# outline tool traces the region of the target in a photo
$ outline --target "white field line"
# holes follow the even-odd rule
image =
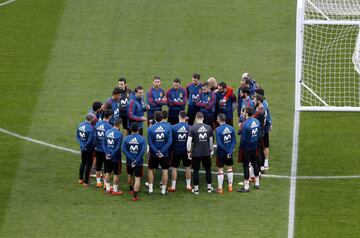
[[[48,147],[68,152],[75,154],[80,154],[80,151],[75,150],[61,146],[56,145],[38,140],[34,139],[24,136],[18,134],[7,130],[2,128],[0,128],[0,132],[17,138],[37,144],[39,144]],[[353,179],[360,178],[360,175],[352,175],[348,176],[298,176],[294,178],[296,179],[348,179]],[[285,175],[281,175],[263,174],[262,177],[272,178],[283,179],[290,179],[293,177]],[[241,173],[236,173],[235,171],[234,175],[239,176],[243,176],[243,174]],[[184,172],[185,170],[179,167],[178,171]],[[205,173],[206,172],[201,170],[200,173],[205,174]],[[126,163],[126,160],[122,160],[123,163]],[[213,171],[212,174],[216,174],[218,173]],[[144,166],[147,167],[148,165],[144,163]]]
[[[293,238],[294,236],[294,229],[295,209],[296,187],[297,166],[298,154],[298,141],[299,131],[300,113],[299,111],[295,109],[294,115],[293,136],[292,158],[291,173],[290,187],[289,206],[288,227],[288,238]]]
[[[8,1],[1,3],[0,2],[0,7],[4,6],[11,3],[17,1],[15,0],[8,0]]]

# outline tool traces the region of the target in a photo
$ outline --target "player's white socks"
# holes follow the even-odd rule
[[[244,183],[244,189],[248,190],[249,188],[249,180],[245,180]]]
[[[255,177],[253,166],[251,166],[250,165],[249,170],[250,177]]]
[[[198,185],[194,185],[194,190],[199,190],[199,186]]]
[[[212,188],[212,184],[207,184],[207,188],[210,189]]]
[[[233,183],[233,171],[231,170],[227,170],[227,176],[229,185],[232,185]]]
[[[106,190],[109,191],[110,191],[110,183],[106,183]]]
[[[166,185],[161,185],[161,193],[164,194],[166,193]]]
[[[172,188],[175,189],[176,187],[176,180],[174,181],[172,181]]]
[[[186,179],[186,186],[189,187],[191,186],[191,179]]]
[[[117,184],[115,185],[114,183],[113,187],[113,191],[116,192],[118,191],[118,185]]]
[[[259,177],[255,177],[255,185],[259,185]]]
[[[97,183],[101,183],[101,177],[97,178],[96,177]]]
[[[154,192],[153,191],[153,184],[148,184],[149,192],[150,193]]]
[[[223,185],[223,183],[224,177],[223,172],[219,172],[217,177],[218,181],[218,188],[221,189],[222,189]]]
[[[269,167],[269,163],[267,157],[264,162],[264,167]]]

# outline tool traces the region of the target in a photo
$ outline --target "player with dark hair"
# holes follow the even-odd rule
[[[272,129],[272,118],[270,112],[268,103],[264,96],[264,90],[259,88],[255,90],[255,97],[258,93],[259,94],[263,96],[263,101],[262,103],[264,108],[266,112],[266,121],[264,129],[263,143],[264,145],[264,154],[265,158],[264,163],[264,170],[268,170],[269,168],[269,133]]]
[[[126,133],[126,134],[130,134],[130,132],[128,126],[128,118],[127,113],[130,97],[132,90],[127,87],[126,82],[127,82],[125,78],[122,77],[118,79],[118,87],[121,91],[119,101],[119,115],[122,120],[122,125]]]
[[[195,117],[195,114],[201,109],[196,104],[199,100],[200,93],[202,88],[202,84],[200,82],[200,74],[198,73],[194,73],[192,77],[192,83],[189,83],[186,87],[187,94],[188,100],[188,113],[187,113],[189,118],[188,121],[189,125],[193,125]]]
[[[256,112],[255,113],[252,117],[256,118],[259,122],[260,123],[259,148],[259,158],[260,164],[259,164],[261,172],[265,171],[264,170],[265,155],[264,154],[264,144],[263,140],[265,132],[266,123],[267,113],[263,105],[263,96],[259,94],[257,94],[254,99],[254,103],[256,108]]]
[[[168,122],[172,125],[177,124],[179,121],[179,113],[181,110],[185,110],[185,108],[187,101],[187,93],[185,89],[180,86],[181,84],[181,80],[177,78],[173,80],[173,87],[167,91],[166,95],[167,99],[167,104],[169,108],[169,117]]]
[[[252,100],[249,95],[250,95],[249,87],[245,85],[242,85],[239,89],[239,94],[238,103],[239,101],[238,107],[238,111],[239,121],[240,123],[244,121],[245,119],[245,112],[246,108],[252,108],[254,111],[255,107],[254,103]]]
[[[229,97],[225,100],[227,93],[228,95],[227,84],[224,82],[222,82],[218,84],[218,90],[216,93],[216,110],[217,114],[221,113],[225,114],[226,118],[226,124],[233,126],[233,105],[236,104],[236,98],[234,94],[232,93],[230,97]]]
[[[128,109],[128,118],[129,118],[128,122],[128,126],[130,126],[132,122],[138,122],[139,130],[139,134],[142,135],[143,133],[143,122],[148,120],[144,117],[144,113],[146,110],[143,105],[143,101],[142,97],[144,92],[142,87],[141,86],[137,86],[134,91],[134,95],[130,101]]]
[[[94,148],[93,137],[94,129],[92,125],[91,127],[91,124],[94,119],[95,118],[93,114],[90,113],[86,115],[86,119],[84,122],[80,123],[77,129],[76,136],[78,142],[80,146],[81,156],[81,161],[79,171],[79,184],[83,184],[84,188],[89,186],[89,179],[91,167],[92,157],[93,152]]]
[[[213,192],[213,188],[211,184],[212,180],[211,171],[211,160],[210,155],[213,149],[213,132],[212,128],[208,125],[203,123],[204,119],[204,116],[202,112],[196,112],[196,123],[190,128],[188,136],[187,145],[188,157],[192,159],[193,175],[194,187],[192,191],[195,195],[199,195],[199,178],[200,162],[204,168],[206,172],[206,178],[208,194],[209,193]]]
[[[242,160],[244,173],[244,187],[236,191],[239,192],[250,192],[249,185],[249,166],[250,162],[254,169],[255,177],[255,184],[254,189],[260,189],[259,178],[259,167],[258,158],[256,152],[257,152],[259,143],[258,142],[260,134],[260,124],[257,119],[252,117],[254,112],[252,108],[245,108],[245,121],[241,123],[238,133],[241,137],[239,152],[240,157],[239,160]]]
[[[146,150],[146,141],[144,137],[138,134],[138,123],[133,122],[130,127],[132,134],[125,137],[124,142],[122,146],[122,152],[126,155],[126,159],[128,178],[128,183],[130,188],[130,192],[133,196],[132,200],[135,201],[140,200],[138,195],[140,188],[140,181],[143,174],[143,157]],[[135,177],[135,181],[133,183],[133,176]]]
[[[172,143],[172,134],[170,125],[168,123],[162,122],[162,113],[158,111],[154,113],[154,117],[156,121],[156,123],[148,128],[148,143],[150,148],[148,168],[148,180],[149,194],[153,194],[154,169],[158,169],[160,163],[162,169],[162,173],[161,194],[164,195],[166,194],[166,187],[168,179],[168,170],[170,166],[169,149]]]
[[[171,164],[172,170],[172,180],[171,187],[167,188],[169,192],[176,192],[177,169],[180,164],[181,160],[185,168],[186,190],[191,191],[191,170],[190,172],[191,165],[191,161],[188,157],[186,145],[189,130],[189,126],[186,122],[187,115],[185,111],[179,111],[179,123],[172,126],[172,132],[173,140],[171,148],[172,152]]]
[[[106,100],[105,104],[111,105],[111,109],[113,110],[113,116],[110,120],[110,124],[113,125],[114,125],[114,121],[118,118],[119,118],[119,103],[121,91],[119,88],[114,88],[113,92],[112,93],[112,97]]]
[[[210,86],[208,82],[205,82],[202,86],[202,92],[200,93],[200,97],[198,102],[196,104],[200,109],[204,116],[204,123],[208,125],[212,128],[214,128],[214,120],[216,101],[216,97],[214,93],[210,90]]]
[[[169,124],[168,122],[169,112],[165,110],[161,111],[162,115],[161,113],[162,117],[162,122],[165,122]]]
[[[97,123],[100,118],[101,120],[102,112],[101,114],[102,103],[98,101],[94,101],[96,102],[93,102],[92,107],[89,112],[90,114],[91,112],[94,116],[94,119],[92,123],[93,126]]]
[[[225,114],[221,113],[217,115],[217,120],[220,126],[216,128],[215,133],[217,144],[217,151],[216,149],[217,158],[216,162],[218,169],[218,185],[217,192],[221,194],[223,193],[224,168],[225,164],[227,167],[228,187],[228,191],[231,192],[233,191],[233,168],[232,170],[233,162],[233,152],[235,148],[236,142],[236,135],[235,130],[231,125],[224,123],[226,122],[226,118]]]
[[[105,155],[106,159],[104,164],[106,176],[105,175],[106,183],[106,193],[111,193],[114,195],[122,195],[123,193],[119,188],[119,176],[121,173],[121,149],[123,138],[121,131],[120,133],[121,118],[117,118],[114,123],[114,127],[105,132],[105,136],[103,142],[103,148]],[[113,179],[113,191],[111,191],[110,186],[110,176],[113,171],[114,176]]]
[[[146,100],[150,107],[147,113],[148,126],[152,125],[153,123],[154,116],[154,112],[158,111],[162,111],[162,106],[167,104],[167,99],[164,90],[160,87],[161,85],[161,80],[159,76],[154,76],[153,81],[153,86],[147,91],[146,96]]]
[[[97,188],[101,188],[102,187],[101,176],[101,170],[104,163],[106,159],[105,157],[105,153],[103,147],[104,139],[106,131],[107,131],[112,128],[112,127],[109,122],[113,114],[113,111],[109,109],[105,109],[103,113],[103,120],[97,122],[95,126],[94,138],[95,142],[96,162],[96,172]]]

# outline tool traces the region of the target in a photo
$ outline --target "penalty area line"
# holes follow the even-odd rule
[[[16,1],[17,0],[8,0],[8,1],[0,3],[0,7],[7,5]]]
[[[70,153],[79,155],[80,151],[65,147],[53,144],[38,140],[18,134],[7,130],[2,128],[0,128],[0,132],[4,134],[33,143],[38,144],[55,149],[68,152]],[[313,180],[320,179],[353,179],[360,178],[360,175],[352,175],[348,176],[298,176],[293,178],[298,179],[315,179]],[[262,177],[270,178],[285,179],[292,179],[293,177],[285,175],[284,175],[263,174]],[[234,175],[237,176],[243,176],[243,174],[241,173],[236,173],[235,171]],[[178,171],[184,172],[185,170],[186,169],[178,168]],[[205,171],[202,170],[198,171],[202,174],[205,174]],[[217,172],[212,171],[212,174],[217,174]],[[122,163],[126,163],[126,161],[122,159]],[[148,166],[145,162],[144,165],[146,167]]]

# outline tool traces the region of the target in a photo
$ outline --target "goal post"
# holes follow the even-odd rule
[[[295,109],[301,111],[360,111],[360,0],[298,0],[297,5],[296,44],[296,74],[295,97]]]

